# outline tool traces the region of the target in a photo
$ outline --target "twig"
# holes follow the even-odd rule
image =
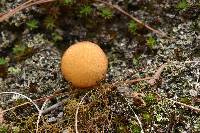
[[[131,80],[127,80],[123,82],[126,84],[130,84],[135,83],[141,81],[147,81],[152,79],[154,77],[146,77],[144,78],[140,78]]]
[[[200,63],[200,61],[186,61],[180,62],[176,61],[172,61],[169,63],[175,64],[180,63],[178,64],[182,63],[186,64],[193,63]]]
[[[24,3],[20,5],[13,9],[9,9],[11,10],[6,13],[2,13],[0,18],[0,22],[1,22],[7,19],[13,15],[17,12],[20,11],[21,8],[33,1],[34,0],[31,0],[27,1]]]
[[[62,105],[64,105],[62,104],[66,101],[63,101],[59,102],[49,107],[42,111],[42,115],[44,115],[53,110],[57,108]]]
[[[154,84],[155,86],[155,84],[160,78],[160,76],[165,67],[166,67],[167,63],[163,64],[158,68],[158,69],[153,76],[153,78],[146,82],[153,86]]]
[[[179,102],[168,98],[164,98],[179,105],[183,106],[192,110],[194,110],[200,113],[200,109],[186,104]]]
[[[125,15],[132,19],[138,23],[142,25],[148,29],[152,31],[157,34],[161,35],[161,36],[165,37],[170,38],[166,36],[168,35],[167,34],[158,30],[155,29],[144,23],[140,20],[135,17],[134,17],[119,7],[119,6],[111,4],[108,2],[107,2],[100,0],[96,0],[96,2],[102,3],[109,6],[110,7],[115,9],[119,11]]]
[[[12,9],[6,13],[2,14],[1,14],[0,18],[0,22],[1,22],[9,18],[18,12],[24,9],[34,5],[45,3],[54,1],[56,0],[39,0],[34,2],[34,0],[30,0],[26,2],[13,9]]]
[[[146,81],[148,84],[153,85],[159,80],[161,74],[165,67],[166,67],[167,63],[166,63],[162,65],[161,65],[152,77],[139,78],[137,79],[123,81],[114,83],[113,85],[115,85],[115,86],[123,83],[127,84],[131,84],[141,81]]]

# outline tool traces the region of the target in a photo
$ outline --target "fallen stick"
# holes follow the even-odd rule
[[[56,109],[64,104],[66,100],[59,102],[47,108],[40,113],[43,115],[44,115]]]
[[[167,63],[163,64],[162,64],[155,73],[152,78],[153,79],[151,79],[148,81],[146,82],[152,86],[155,85],[160,78],[160,76],[162,72],[167,65]]]

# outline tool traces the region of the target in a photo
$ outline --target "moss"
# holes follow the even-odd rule
[[[151,36],[148,38],[147,38],[146,42],[148,47],[153,48],[153,46],[157,45],[156,44],[156,40]]]
[[[64,4],[66,5],[70,5],[74,3],[74,0],[63,0]]]
[[[134,34],[135,34],[137,29],[137,25],[135,21],[131,20],[128,24],[128,28],[131,33]]]
[[[184,103],[190,105],[191,103],[191,99],[188,97],[181,97],[180,100],[181,103]]]
[[[28,29],[33,30],[38,28],[39,27],[38,24],[39,26],[39,21],[38,21],[34,19],[33,19],[31,20],[30,20],[27,22],[26,23]]]
[[[131,132],[132,133],[141,133],[141,129],[139,125],[138,125],[136,121],[132,121],[130,126]]]
[[[4,65],[8,63],[7,62],[5,58],[1,57],[0,58],[0,65]]]
[[[140,62],[138,58],[133,58],[132,62],[134,66],[139,66],[140,64]]]
[[[93,10],[91,7],[92,6],[86,5],[85,5],[81,7],[80,12],[81,16],[87,16],[91,14]]]
[[[26,49],[27,48],[23,45],[15,45],[15,47],[11,50],[13,50],[13,54],[18,55],[16,56],[20,56],[24,54]]]
[[[8,62],[5,58],[1,57],[0,58],[0,77],[5,78],[7,75],[8,70],[7,72],[8,69],[8,65],[7,64]]]
[[[20,127],[15,126],[13,127],[12,128],[13,133],[20,133]]]
[[[1,124],[0,127],[0,133],[8,133],[8,126],[4,124]]]
[[[26,58],[31,56],[34,52],[34,49],[32,48],[27,47],[27,46],[20,41],[18,41],[18,43],[17,41],[12,49],[12,52],[13,56],[11,57],[11,61],[20,61],[26,59]]]
[[[20,97],[16,97],[16,99],[15,104],[18,105],[22,104],[22,103],[26,102],[26,100]]]
[[[4,124],[0,124],[0,133],[20,133],[20,128],[16,126],[11,127],[13,126],[12,125]]]
[[[79,103],[76,99],[70,99],[72,100],[68,100],[65,104],[66,104],[65,109],[65,111],[66,115],[70,116],[74,115],[74,111],[75,112],[77,107]]]
[[[125,126],[121,126],[117,127],[117,133],[121,133],[124,132],[122,133],[127,132],[127,127]]]
[[[12,74],[17,74],[21,72],[21,69],[17,67],[9,67],[8,70],[9,73]]]
[[[148,105],[149,105],[153,104],[157,102],[157,95],[153,93],[149,93],[145,95],[144,99],[147,104]]]
[[[47,16],[44,20],[43,25],[44,23],[45,28],[48,30],[53,30],[56,26],[56,19],[55,18],[51,16]]]
[[[113,17],[113,13],[112,10],[108,9],[110,8],[105,7],[103,8],[101,8],[100,11],[100,16],[104,18],[105,19],[111,19]]]
[[[124,117],[125,116],[112,114],[112,111],[110,110],[109,101],[110,94],[115,92],[106,86],[101,86],[87,96],[85,98],[82,105],[81,105],[79,109],[78,118],[79,132],[102,132],[103,130],[106,131],[113,132],[111,131],[120,132],[129,132],[130,124],[126,118]],[[64,113],[66,117],[65,119],[67,122],[67,126],[74,125],[74,117],[76,109],[79,103],[78,99],[72,99],[72,98],[67,101],[65,105],[65,109]],[[84,95],[80,93],[79,93],[79,95]],[[110,118],[110,115],[112,115],[112,118]]]
[[[50,35],[52,35],[52,38],[54,42],[62,41],[63,39],[62,34],[61,36],[58,32],[54,32]]]
[[[184,10],[188,8],[189,6],[188,2],[186,1],[188,0],[180,0],[176,6],[177,9],[180,10]]]
[[[142,114],[143,119],[145,122],[149,122],[152,121],[152,117],[150,113],[146,112]]]

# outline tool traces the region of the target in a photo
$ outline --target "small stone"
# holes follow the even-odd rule
[[[55,122],[57,119],[54,117],[52,117],[48,119],[47,122],[50,123]]]
[[[57,116],[58,118],[62,118],[64,113],[62,112],[60,112]]]

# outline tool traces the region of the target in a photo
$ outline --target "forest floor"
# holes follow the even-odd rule
[[[148,29],[144,26],[130,19],[128,16],[104,3],[87,0],[79,2],[72,0],[64,0],[65,4],[61,1],[53,2],[32,6],[16,13],[8,19],[0,23],[0,110],[4,111],[0,116],[0,133],[5,133],[9,132],[18,133],[22,132],[27,133],[32,133],[36,131],[43,133],[68,133],[75,132],[76,128],[79,132],[132,133],[200,133],[200,2],[187,0],[141,0],[137,1],[131,0],[111,0],[112,5],[117,5],[131,16],[133,16],[157,30],[164,33],[169,37],[165,37]],[[68,82],[63,77],[60,71],[60,61],[63,53],[68,47],[76,42],[85,40],[97,43],[104,51],[108,57],[109,63],[108,73],[105,80],[100,83],[96,86],[86,90],[82,90],[75,88]],[[26,0],[0,0],[1,19],[3,13],[22,4]],[[17,93],[23,94],[33,100],[41,108],[45,101],[44,111],[42,115],[37,129],[38,110],[31,103],[23,104],[28,101],[24,96],[16,94]],[[134,83],[133,80],[142,79],[150,76],[155,82],[149,82],[153,80],[142,80]],[[4,92],[16,92],[13,94],[1,94]],[[79,106],[78,114],[76,117],[76,111]]]

